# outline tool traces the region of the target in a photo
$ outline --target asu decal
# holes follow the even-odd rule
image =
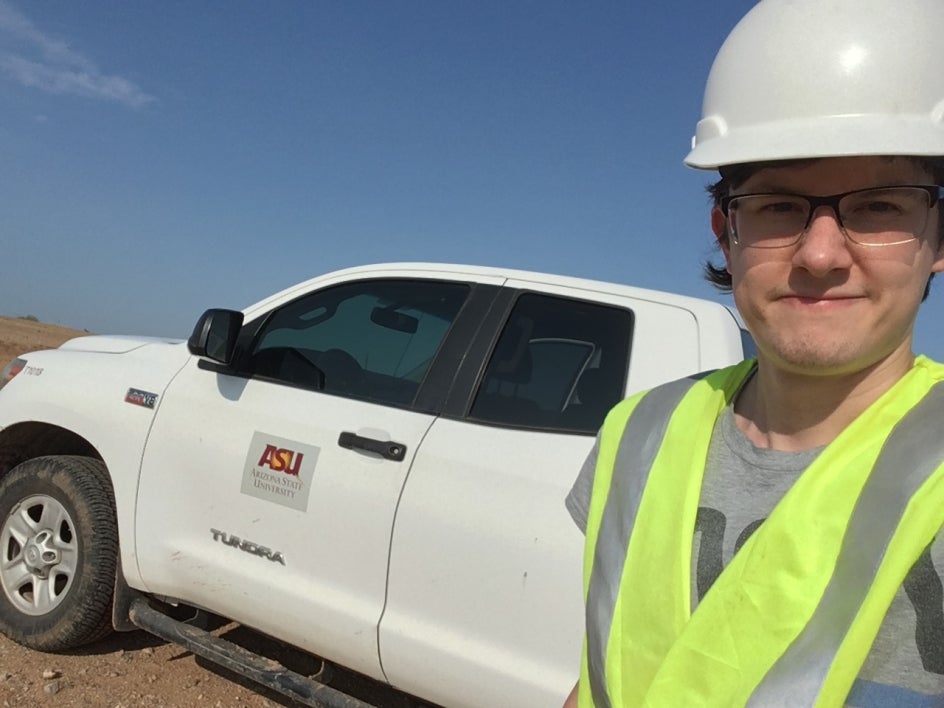
[[[282,471],[290,475],[299,476],[299,470],[304,457],[303,453],[283,448],[279,448],[272,444],[267,444],[265,450],[257,463],[259,467],[267,466],[274,471]]]
[[[240,491],[244,494],[300,511],[306,511],[320,448],[258,431],[253,434],[245,460]]]

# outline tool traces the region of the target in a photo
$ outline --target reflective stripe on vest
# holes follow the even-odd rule
[[[754,691],[748,705],[757,707],[774,705],[788,695],[794,705],[816,705],[833,662],[878,572],[880,564],[910,500],[937,469],[944,457],[944,436],[940,435],[941,423],[944,419],[944,384],[939,383],[905,416],[886,441],[858,500],[848,526],[833,575],[811,620]]]
[[[622,563],[611,563],[607,559],[625,558],[640,499],[655,457],[662,444],[669,418],[681,400],[697,379],[688,378],[676,381],[653,390],[644,396],[636,408],[620,439],[616,460],[616,469],[633,469],[637,474],[615,476],[607,499],[596,545],[586,604],[588,635],[588,660],[593,701],[597,708],[612,708],[606,688],[605,667],[606,649],[623,568]]]
[[[730,562],[748,583],[740,587],[741,576],[723,572],[694,615],[690,614],[690,582],[691,540],[708,438],[689,446],[689,429],[703,428],[731,398],[751,368],[744,365],[720,372],[702,386],[688,380],[658,388],[633,401],[601,438],[601,453],[609,446],[619,446],[615,455],[601,455],[594,492],[587,538],[593,565],[585,568],[587,588],[587,636],[579,704],[608,708],[613,705],[766,705],[782,703],[786,695],[793,704],[841,704],[867,653],[887,608],[909,568],[941,527],[944,504],[944,474],[935,475],[944,456],[944,439],[936,433],[944,414],[944,368],[921,357],[907,376],[854,423],[820,457],[819,471],[794,486],[790,503],[782,502]],[[830,507],[819,511],[833,551],[810,549],[808,566],[798,576],[791,565],[785,577],[800,582],[801,594],[786,599],[770,621],[764,607],[780,602],[777,582],[758,585],[757,570],[777,569],[779,541],[792,539],[795,511],[813,498],[828,504],[840,497],[818,494],[825,487],[847,499],[837,517]],[[760,591],[756,614],[743,614],[738,603]],[[659,489],[658,503],[643,500],[647,484]],[[784,551],[786,559],[805,561],[803,548]],[[753,638],[738,649],[746,627],[757,628]],[[668,549],[641,552],[664,537]],[[630,541],[638,520],[646,525],[634,533],[647,541]],[[674,555],[671,563],[660,569],[660,554]],[[727,609],[742,613],[728,627]],[[760,535],[767,540],[752,557],[755,540]],[[627,556],[645,560],[624,568]]]

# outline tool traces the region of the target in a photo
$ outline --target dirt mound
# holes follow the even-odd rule
[[[0,369],[4,368],[8,362],[21,354],[37,350],[54,348],[72,338],[89,334],[87,331],[73,329],[57,325],[38,322],[31,319],[21,318],[0,317]]]

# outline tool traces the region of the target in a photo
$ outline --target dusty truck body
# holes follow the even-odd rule
[[[577,675],[582,634],[581,539],[562,502],[609,407],[625,395],[692,373],[731,364],[749,354],[750,340],[730,311],[717,303],[621,285],[526,272],[439,264],[389,264],[338,271],[295,286],[242,311],[210,310],[199,320],[190,341],[85,336],[57,349],[26,354],[7,367],[0,399],[0,631],[27,646],[54,651],[93,641],[111,630],[143,625],[311,705],[345,705],[345,697],[165,616],[164,608],[185,605],[224,617],[428,701],[451,706],[549,706],[562,701]]]

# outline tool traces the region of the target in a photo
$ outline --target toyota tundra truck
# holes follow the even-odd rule
[[[184,621],[181,607],[221,617],[431,703],[449,706],[542,707],[560,705],[577,677],[584,624],[581,579],[583,538],[565,511],[564,499],[609,408],[626,395],[700,371],[723,367],[753,354],[751,340],[734,313],[720,303],[623,285],[512,270],[439,264],[386,264],[332,272],[285,290],[242,311],[212,308],[200,317],[189,340],[87,335],[52,350],[22,354],[3,371],[0,387],[0,632],[29,648],[55,652],[93,642],[116,630],[144,628],[308,705],[361,706],[365,703]]]

